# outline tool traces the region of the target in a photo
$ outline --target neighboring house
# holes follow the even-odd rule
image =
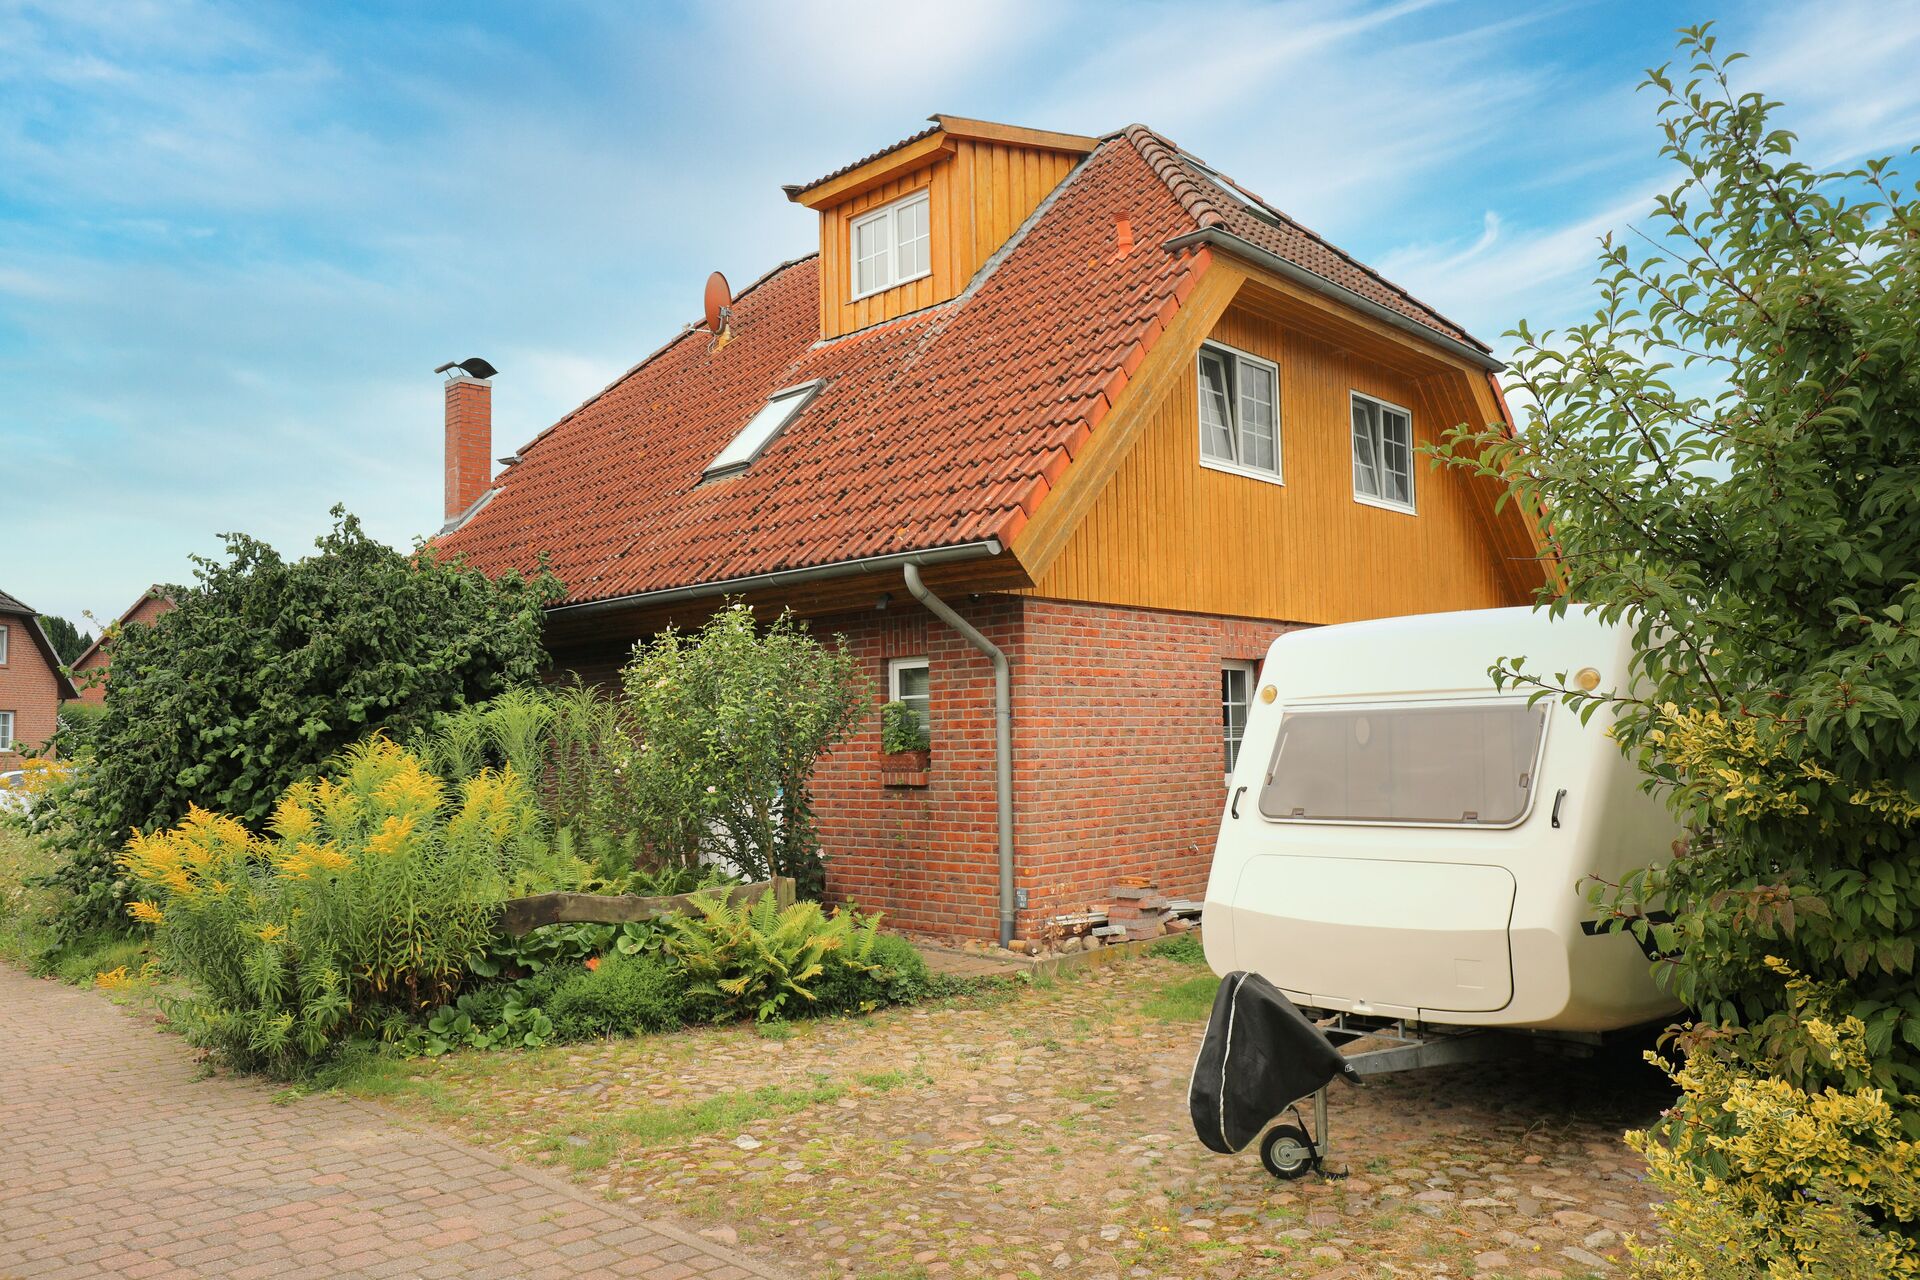
[[[174,602],[159,585],[148,588],[112,625],[102,629],[101,634],[71,665],[79,698],[91,702],[104,702],[106,695],[106,686],[109,676],[111,643],[117,635],[130,625],[151,625],[158,617],[174,608]]]
[[[0,771],[16,768],[56,731],[61,700],[75,697],[74,687],[63,673],[59,659],[38,621],[38,613],[4,592],[0,592]]]
[[[1544,579],[1533,527],[1489,479],[1429,466],[1414,452],[1455,425],[1505,421],[1489,350],[1445,318],[1144,126],[1086,138],[940,116],[928,130],[786,194],[819,214],[820,252],[777,267],[738,294],[719,335],[692,326],[537,437],[491,477],[488,380],[456,370],[447,385],[447,528],[436,545],[492,572],[549,559],[568,596],[549,612],[548,644],[561,668],[608,679],[639,639],[742,595],[764,614],[791,605],[822,635],[845,634],[884,697],[912,697],[931,718],[933,764],[925,774],[882,777],[877,715],[820,767],[817,806],[832,890],[915,930],[1029,936],[1050,917],[1102,899],[1120,876],[1149,876],[1170,892],[1200,893],[1258,661],[1275,635],[1298,625],[1526,602]],[[953,619],[1005,651],[1011,681],[1011,880],[1001,882],[995,668]]]

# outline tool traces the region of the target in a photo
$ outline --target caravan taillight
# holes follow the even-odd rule
[[[1589,666],[1581,669],[1574,675],[1575,682],[1580,689],[1587,692],[1593,692],[1600,682],[1600,674],[1597,669]]]

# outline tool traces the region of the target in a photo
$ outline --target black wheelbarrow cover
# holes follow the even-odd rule
[[[1219,988],[1189,1088],[1190,1111],[1197,1136],[1207,1148],[1225,1154],[1241,1151],[1287,1108],[1342,1074],[1355,1082],[1359,1079],[1337,1047],[1280,991],[1257,973],[1236,972],[1227,975]]]

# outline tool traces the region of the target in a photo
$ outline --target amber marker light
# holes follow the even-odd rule
[[[1597,688],[1601,678],[1597,669],[1589,666],[1581,669],[1576,673],[1574,679],[1577,686],[1583,691],[1592,692]]]
[[[1277,688],[1272,685],[1266,685],[1261,690],[1259,695],[1262,702],[1266,704],[1270,704],[1274,702],[1277,696]]]

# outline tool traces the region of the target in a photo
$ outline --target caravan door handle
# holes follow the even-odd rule
[[[1559,789],[1556,794],[1553,804],[1551,816],[1551,825],[1555,830],[1562,827],[1561,814],[1561,807],[1568,794],[1567,789]]]
[[[1238,805],[1247,788],[1243,786],[1236,789],[1233,795],[1230,805],[1230,819],[1238,820]]]

